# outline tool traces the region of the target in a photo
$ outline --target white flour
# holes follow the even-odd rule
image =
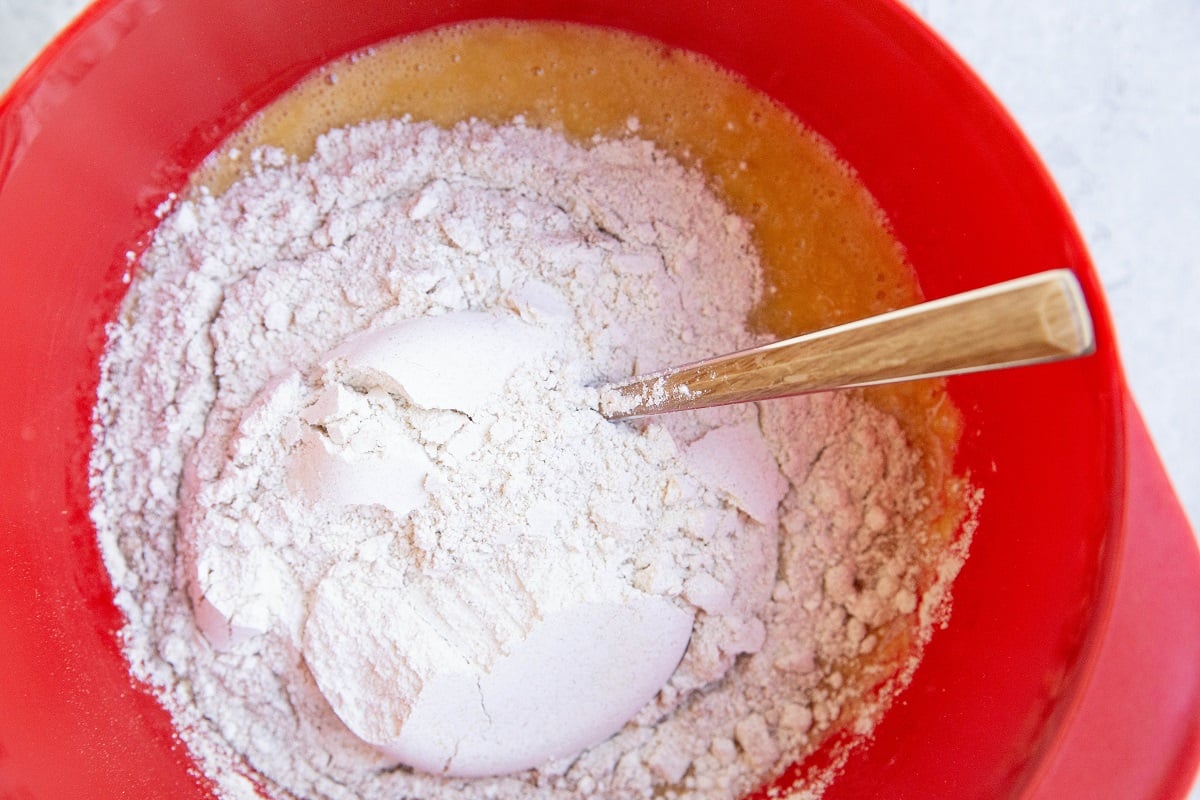
[[[746,227],[690,173],[643,141],[599,142],[585,150],[545,131],[464,123],[451,131],[394,121],[329,133],[305,165],[268,150],[255,155],[255,172],[222,195],[183,202],[163,222],[109,339],[96,414],[92,513],[126,624],[124,639],[134,674],[156,687],[188,746],[225,797],[271,797],[421,798],[737,797],[762,782],[840,723],[867,733],[916,660],[863,667],[854,661],[900,630],[928,638],[961,552],[935,553],[913,521],[924,503],[917,459],[895,420],[850,395],[828,395],[678,415],[632,426],[602,421],[590,385],[754,344],[744,324],[762,289]],[[453,335],[437,325],[478,327],[463,347],[428,347]],[[397,762],[464,775],[525,769],[507,777],[462,778],[415,773]]]

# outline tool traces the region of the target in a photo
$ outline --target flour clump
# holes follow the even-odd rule
[[[546,129],[467,122],[448,129],[400,120],[330,131],[305,163],[268,148],[254,152],[254,170],[218,197],[199,191],[164,218],[109,337],[96,412],[92,514],[127,626],[122,635],[135,675],[155,687],[188,745],[224,797],[254,797],[254,784],[276,796],[498,798],[649,797],[659,790],[694,798],[737,797],[761,783],[839,723],[867,728],[883,709],[871,693],[885,675],[854,676],[850,665],[902,626],[927,636],[920,537],[911,530],[925,501],[914,452],[894,419],[854,396],[826,396],[690,413],[632,425],[603,420],[595,387],[640,372],[754,345],[746,321],[765,290],[748,226],[725,209],[701,176],[638,139],[574,144]]]

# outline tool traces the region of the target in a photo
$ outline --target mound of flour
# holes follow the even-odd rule
[[[268,149],[254,154],[251,174],[217,199],[201,192],[165,216],[110,334],[96,409],[92,515],[127,625],[122,634],[134,675],[155,687],[191,751],[225,796],[376,798],[739,796],[770,777],[837,725],[868,731],[887,701],[874,691],[883,679],[901,683],[914,661],[859,671],[857,660],[904,629],[914,657],[945,597],[944,586],[921,586],[930,564],[916,521],[927,493],[897,421],[849,395],[828,395],[685,414],[634,425],[604,422],[592,385],[756,343],[744,325],[763,288],[748,231],[694,175],[644,141],[599,141],[584,149],[548,131],[467,122],[449,130],[396,120],[330,132],[305,164]],[[458,364],[434,381],[399,357],[413,320],[457,320],[498,319],[475,345],[447,349],[430,361]],[[546,707],[529,699],[566,669],[597,676],[607,668],[628,709],[578,735],[573,723],[612,705],[561,684]],[[574,741],[539,764],[488,759],[530,724],[503,726],[523,714],[542,723],[534,738]],[[481,752],[462,730],[396,726],[433,696],[469,727],[497,726]],[[538,623],[564,618],[555,647],[538,646]],[[937,565],[946,584],[958,568],[952,552]]]

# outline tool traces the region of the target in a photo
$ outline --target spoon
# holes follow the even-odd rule
[[[600,412],[608,419],[616,420],[809,393],[1050,362],[1087,355],[1096,349],[1092,322],[1080,285],[1070,269],[1047,271],[776,342],[625,380],[601,388]]]

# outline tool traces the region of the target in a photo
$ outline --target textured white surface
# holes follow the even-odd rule
[[[1200,414],[1194,413],[1200,389],[1200,363],[1191,349],[1200,341],[1200,161],[1200,6],[1195,0],[1145,0],[1139,3],[1099,4],[1078,0],[1044,3],[1037,0],[910,0],[915,11],[949,41],[1003,101],[1042,156],[1071,207],[1106,289],[1124,362],[1135,395],[1191,521],[1200,520]],[[86,4],[81,0],[0,0],[0,86],[6,86],[51,38]],[[1200,787],[1190,797],[1200,800]]]

